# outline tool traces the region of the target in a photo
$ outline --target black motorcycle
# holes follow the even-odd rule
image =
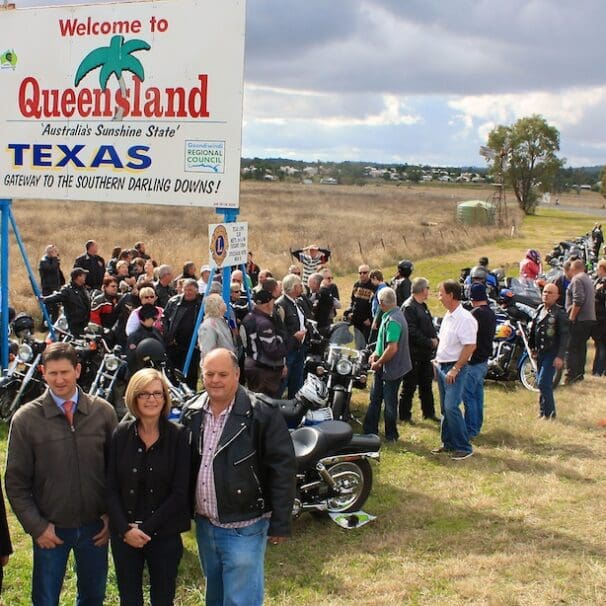
[[[293,400],[275,400],[259,393],[255,396],[280,409],[290,427],[299,427],[291,432],[297,462],[296,497],[292,515],[297,516],[304,512],[329,513],[348,513],[361,509],[371,493],[373,478],[371,461],[380,461],[380,438],[374,434],[354,434],[350,425],[344,421],[330,420],[309,423],[309,413],[324,410],[328,402],[328,387],[311,374]]]
[[[33,335],[34,321],[32,317],[26,314],[18,314],[11,324],[11,330],[15,338],[10,345],[10,354],[11,360],[8,368],[0,380],[0,418],[8,423],[16,411],[22,404],[32,400],[39,396],[45,391],[46,385],[43,379],[41,363],[42,354],[46,346],[46,342],[35,339]]]
[[[350,323],[340,322],[331,326],[324,344],[323,353],[308,356],[306,363],[306,369],[321,377],[326,383],[329,393],[328,397],[329,405],[332,410],[334,419],[348,420],[351,418],[350,405],[354,388],[365,389],[367,385],[367,377],[369,368],[368,361],[370,354],[364,335]]]

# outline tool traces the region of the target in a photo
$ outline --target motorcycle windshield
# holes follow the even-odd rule
[[[509,288],[514,294],[517,301],[536,307],[541,303],[541,292],[538,286],[532,280],[520,280],[516,278],[512,278],[510,282]]]
[[[329,340],[329,345],[333,346],[344,347],[356,350],[361,350],[365,348],[366,344],[366,339],[360,330],[348,323],[344,322],[333,325]]]

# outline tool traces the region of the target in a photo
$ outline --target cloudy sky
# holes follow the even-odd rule
[[[604,67],[603,25],[606,21],[606,2],[599,0],[357,0],[247,0],[247,16],[243,156],[280,157],[307,160],[345,160],[442,165],[484,165],[478,151],[492,127],[538,112],[561,131],[561,153],[571,166],[606,164],[606,71]],[[67,3],[50,0],[16,0],[18,7]]]

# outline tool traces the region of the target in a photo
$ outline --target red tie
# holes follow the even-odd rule
[[[74,402],[72,401],[65,401],[63,405],[63,407],[64,413],[67,419],[70,426],[71,428],[73,425],[73,412]]]

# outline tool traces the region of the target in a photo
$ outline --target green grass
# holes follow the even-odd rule
[[[488,385],[486,391],[486,422],[472,458],[459,462],[429,454],[439,442],[438,428],[431,422],[400,426],[400,443],[383,448],[381,462],[374,467],[375,483],[365,510],[379,518],[359,530],[343,530],[331,522],[304,515],[294,522],[294,537],[283,546],[268,546],[266,602],[269,606],[328,605],[519,605],[597,605],[606,603],[606,525],[603,518],[606,499],[606,433],[596,422],[606,415],[604,408],[604,381],[590,376],[584,383],[556,391],[558,421],[549,423],[537,419],[537,396],[518,385]],[[524,249],[531,245],[543,251],[555,240],[587,231],[591,218],[542,210],[540,215],[524,220],[521,237],[458,253],[453,258],[434,258],[417,261],[415,275],[426,275],[434,287],[441,279],[458,276],[462,258],[473,262],[482,253],[493,259],[519,259]],[[10,521],[16,552],[6,569],[4,599],[9,606],[28,605],[31,570],[31,543],[11,514]],[[203,605],[203,578],[198,565],[192,533],[185,535],[186,552],[181,565],[177,601],[180,606]],[[69,571],[61,604],[74,603],[74,575]],[[110,565],[107,605],[118,604],[115,577]],[[354,405],[361,417],[369,394],[359,391]],[[0,427],[0,449],[6,448],[6,428]],[[421,416],[416,401],[414,415]]]

